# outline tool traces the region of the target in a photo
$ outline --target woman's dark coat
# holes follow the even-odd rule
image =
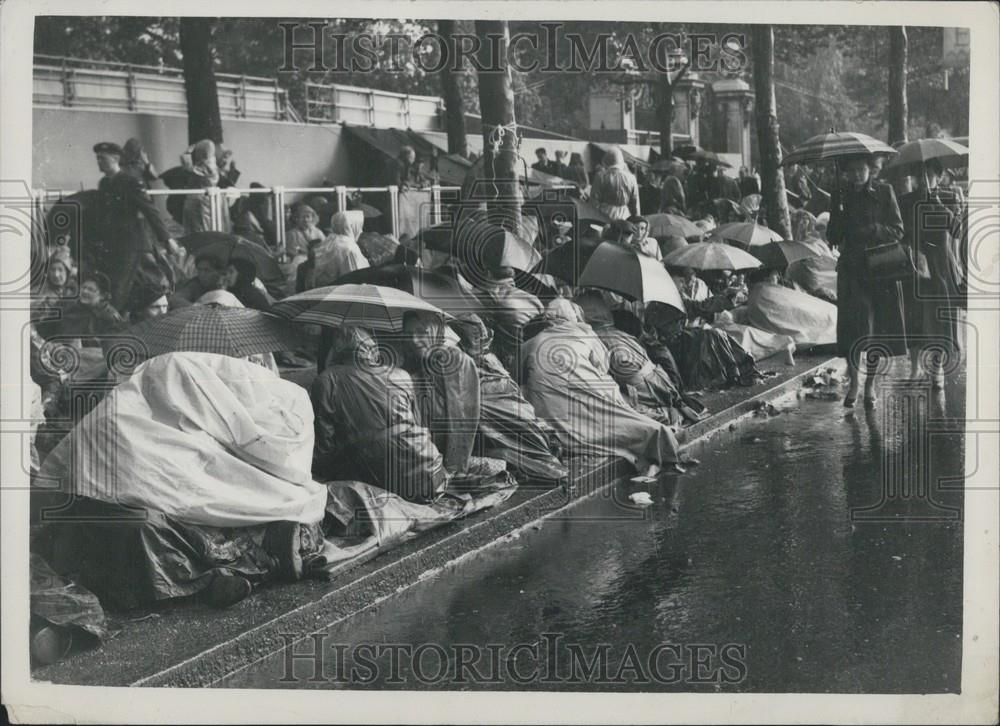
[[[906,331],[902,287],[899,282],[876,279],[869,274],[865,256],[866,247],[899,241],[903,238],[904,227],[893,189],[888,185],[871,180],[859,189],[839,190],[835,194],[827,233],[828,241],[841,249],[838,264],[838,310],[837,343],[838,354],[857,362],[861,351],[868,349],[886,356],[898,356],[907,354]]]

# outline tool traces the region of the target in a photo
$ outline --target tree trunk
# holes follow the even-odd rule
[[[484,185],[489,195],[487,202],[490,217],[511,231],[517,231],[520,224],[520,212],[521,196],[517,178],[518,144],[515,122],[513,89],[511,73],[507,60],[507,50],[509,42],[509,30],[507,21],[484,21],[476,20],[475,31],[482,43],[478,53],[479,66],[488,70],[477,70],[483,139],[483,178],[493,183]],[[500,42],[492,41],[486,36],[500,37]]]
[[[468,147],[465,124],[463,100],[459,83],[460,71],[453,70],[454,61],[457,56],[457,51],[455,39],[455,20],[438,20],[438,33],[444,38],[448,49],[448,61],[441,73],[442,94],[445,105],[445,118],[449,153],[458,154],[464,157],[468,156]]]
[[[892,26],[888,28],[889,38],[889,88],[888,139],[890,144],[907,141],[908,106],[907,95],[907,34],[904,26]]]
[[[754,25],[752,29],[752,50],[753,72],[756,99],[757,129],[760,164],[762,203],[767,226],[787,239],[791,239],[790,220],[783,173],[780,166],[781,150],[773,79],[774,49],[773,27],[769,25]]]
[[[223,143],[223,134],[216,82],[214,73],[211,42],[213,29],[211,18],[189,17],[180,20],[180,48],[183,55],[183,69],[188,112],[188,131],[189,143],[193,144],[203,139],[210,139],[217,144]]]

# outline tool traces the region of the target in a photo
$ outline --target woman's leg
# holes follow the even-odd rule
[[[845,407],[850,407],[854,405],[860,389],[860,360],[861,356],[860,352],[852,351],[848,358],[849,383],[848,390],[845,397],[844,404]]]
[[[880,354],[868,351],[866,358],[867,362],[867,366],[865,386],[865,401],[866,405],[871,405],[877,400],[876,389],[877,370],[880,362]]]

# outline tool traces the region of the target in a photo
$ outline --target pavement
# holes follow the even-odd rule
[[[459,559],[497,543],[505,537],[563,509],[607,489],[630,472],[622,462],[598,470],[575,474],[568,489],[525,484],[503,505],[441,527],[357,567],[333,581],[310,580],[266,587],[230,609],[216,610],[195,602],[166,603],[152,609],[111,616],[116,634],[98,648],[73,654],[62,662],[32,671],[36,681],[75,685],[205,687],[214,684],[302,638],[372,608]],[[762,414],[768,402],[800,390],[804,381],[823,368],[845,369],[843,360],[823,355],[798,354],[795,366],[787,366],[777,357],[759,363],[761,370],[776,374],[754,387],[730,389],[701,396],[712,416],[682,431],[678,437],[685,448],[699,444],[718,431],[735,428],[741,419]],[[301,384],[308,383],[308,369],[294,374]]]

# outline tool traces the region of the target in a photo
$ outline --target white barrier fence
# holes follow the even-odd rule
[[[148,189],[150,197],[162,197],[195,195],[206,196],[209,201],[211,231],[227,231],[230,226],[228,222],[229,208],[233,201],[244,195],[265,194],[271,196],[271,210],[275,224],[277,241],[276,252],[284,256],[286,247],[286,195],[334,195],[337,210],[347,210],[349,195],[357,193],[383,193],[388,195],[392,235],[398,239],[400,227],[399,202],[400,189],[394,185],[382,187],[357,187],[340,185],[333,187],[298,187],[224,188],[214,187],[190,189]],[[55,201],[60,201],[76,193],[75,191],[37,189],[32,192],[36,229],[44,229],[47,205]],[[460,187],[434,185],[425,190],[430,192],[431,208],[431,224],[442,223],[443,193],[460,191]]]

